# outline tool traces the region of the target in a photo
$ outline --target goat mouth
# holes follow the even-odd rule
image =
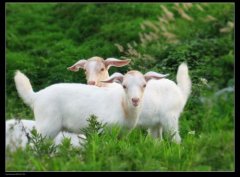
[[[139,102],[132,102],[133,106],[137,107],[139,104]]]

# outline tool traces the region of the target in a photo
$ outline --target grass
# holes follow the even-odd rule
[[[78,149],[62,147],[59,152],[51,156],[47,154],[40,157],[34,156],[31,152],[19,150],[7,157],[7,170],[22,171],[232,171],[234,167],[233,158],[233,135],[232,131],[218,132],[214,132],[202,135],[198,138],[193,135],[186,135],[183,142],[180,146],[175,144],[170,144],[168,141],[162,142],[155,140],[148,136],[144,136],[139,130],[135,129],[132,135],[121,140],[117,139],[117,137],[110,134],[100,138],[96,136],[89,142],[86,152],[81,153],[81,150]]]
[[[63,82],[86,83],[84,71],[77,73],[69,72],[66,68],[81,58],[88,58],[96,55],[102,57],[131,58],[131,64],[122,68],[111,68],[109,73],[118,72],[124,73],[130,69],[138,69],[144,73],[151,70],[162,73],[170,73],[170,79],[175,81],[177,66],[185,60],[188,64],[193,85],[191,95],[180,118],[180,134],[182,138],[182,145],[173,144],[166,138],[161,142],[150,137],[145,129],[136,128],[129,135],[118,127],[104,127],[104,133],[100,134],[94,130],[96,126],[89,127],[86,131],[88,141],[83,148],[73,148],[66,139],[59,147],[53,147],[50,140],[38,140],[34,148],[29,147],[25,150],[20,149],[12,153],[6,150],[6,171],[234,171],[234,92],[225,92],[219,96],[215,94],[221,89],[234,86],[234,32],[230,24],[234,22],[234,3],[192,3],[189,7],[181,3],[178,8],[176,3],[136,3],[118,4],[114,3],[96,4],[37,3],[27,4],[22,4],[7,3],[6,10],[6,61],[7,65],[6,82],[6,119],[16,118],[33,119],[34,115],[31,109],[24,104],[17,94],[13,79],[16,70],[20,70],[28,76],[35,92],[55,83]],[[183,9],[186,14],[193,19],[192,21],[182,17],[177,8]],[[166,9],[174,15],[174,19],[166,21]],[[227,32],[220,32],[225,28],[229,28]],[[165,19],[164,23],[158,20]]]
[[[58,151],[53,151],[50,142],[36,144],[38,151],[28,148],[24,150],[19,149],[13,153],[7,152],[6,167],[7,171],[101,171],[234,171],[234,147],[233,120],[231,108],[233,93],[225,93],[223,96],[208,98],[208,102],[198,107],[202,110],[193,115],[188,109],[188,105],[180,120],[180,133],[182,137],[182,144],[179,145],[172,143],[165,137],[164,141],[160,141],[149,136],[146,130],[141,128],[136,128],[129,134],[119,127],[115,126],[113,128],[105,127],[103,133],[99,135],[98,131],[92,131],[95,129],[100,129],[102,126],[91,126],[96,123],[92,122],[86,132],[88,140],[86,144],[81,148],[74,148],[66,141],[57,147]]]

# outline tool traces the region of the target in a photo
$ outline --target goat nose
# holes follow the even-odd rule
[[[95,85],[95,81],[88,81],[88,85]]]
[[[135,103],[139,102],[139,98],[132,98],[132,102],[136,102]]]

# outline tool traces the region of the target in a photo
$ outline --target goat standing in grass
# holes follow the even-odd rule
[[[183,110],[191,91],[191,81],[188,73],[188,69],[187,64],[183,63],[178,67],[177,78],[177,84],[169,79],[151,80],[147,85],[143,100],[143,106],[138,125],[148,128],[153,137],[162,139],[162,133],[163,131],[172,135],[172,140],[177,143],[181,143],[181,138],[179,134],[178,121],[180,115]],[[80,68],[84,69],[87,75],[86,77],[88,84],[92,84],[98,86],[102,85],[98,84],[100,79],[109,79],[108,71],[108,67],[105,67],[103,75],[98,68],[104,67],[105,63],[112,61],[119,61],[119,60],[112,58],[105,60],[99,57],[93,57],[88,60],[80,60],[70,67],[68,69],[72,71],[76,71]],[[106,86],[112,86],[110,85],[103,85]]]
[[[120,67],[127,65],[130,61],[131,60],[119,60],[112,58],[105,60],[99,57],[92,57],[91,59],[87,60],[81,60],[71,67],[69,67],[69,70],[74,71],[78,71],[80,67],[85,68],[86,72],[86,76],[89,81],[88,82],[89,85],[93,85],[104,86],[109,85],[108,83],[104,83],[99,81],[105,80],[109,77],[108,70],[111,66]],[[28,141],[27,133],[28,134],[30,135],[30,131],[35,127],[35,121],[33,120],[26,120],[24,119],[20,120],[12,119],[6,121],[6,147],[9,147],[12,151],[19,147],[25,148]],[[60,144],[64,137],[70,138],[72,146],[78,147],[79,145],[79,141],[83,141],[81,140],[85,138],[83,134],[77,134],[66,132],[60,132],[56,137],[53,142],[57,145]]]
[[[98,87],[90,85],[68,83],[55,84],[37,92],[34,92],[28,78],[24,74],[19,71],[17,71],[14,78],[18,93],[25,103],[33,109],[36,122],[36,129],[44,136],[48,136],[54,138],[61,130],[65,130],[76,133],[81,133],[80,129],[88,126],[87,118],[93,114],[97,116],[99,122],[111,124],[118,124],[127,127],[131,129],[135,127],[138,121],[142,103],[142,99],[146,85],[146,82],[152,78],[159,79],[166,77],[167,76],[153,72],[143,75],[137,71],[130,71],[123,76],[122,74],[118,73],[113,74],[105,83],[119,82],[115,87]]]

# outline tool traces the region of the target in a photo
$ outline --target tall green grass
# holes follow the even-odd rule
[[[14,170],[19,171],[234,171],[234,142],[232,106],[233,97],[233,93],[225,93],[224,95],[212,98],[207,98],[206,103],[202,104],[199,112],[192,113],[186,110],[182,115],[180,119],[180,134],[182,137],[182,144],[171,143],[165,135],[164,141],[160,141],[149,136],[146,130],[141,128],[136,128],[130,133],[123,131],[117,125],[112,128],[105,127],[103,133],[99,134],[96,130],[93,132],[95,126],[87,130],[87,143],[81,148],[75,148],[71,146],[67,139],[58,147],[56,152],[49,151],[51,144],[37,144],[42,148],[34,148],[38,149],[37,153],[30,148],[26,150],[19,150],[13,153],[7,152],[6,167],[8,171]],[[101,127],[98,126],[97,130]]]

